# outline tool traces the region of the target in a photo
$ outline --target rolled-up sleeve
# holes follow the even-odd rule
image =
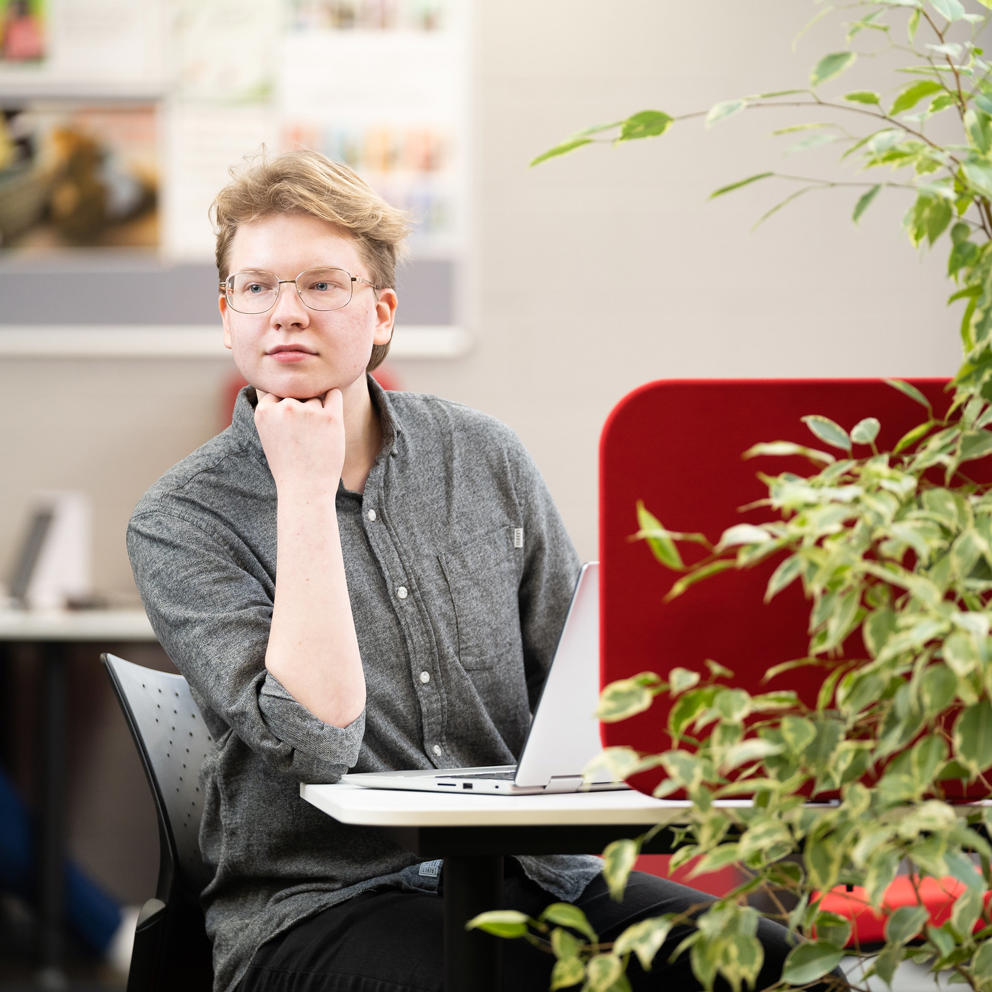
[[[259,706],[262,720],[275,739],[282,741],[296,752],[296,771],[308,758],[311,762],[310,773],[305,777],[310,781],[335,781],[357,763],[365,728],[365,711],[345,727],[341,728],[322,722],[299,703],[272,675],[267,673],[262,683],[259,699]]]
[[[336,781],[356,763],[364,734],[365,712],[344,729],[320,721],[267,672],[264,661],[272,612],[273,578],[239,535],[213,532],[178,511],[146,507],[135,512],[127,531],[127,545],[134,577],[153,628],[163,648],[189,683],[221,748],[228,729],[273,767],[302,781]]]

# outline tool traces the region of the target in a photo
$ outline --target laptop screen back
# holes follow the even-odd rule
[[[563,629],[552,666],[545,682],[532,725],[518,765],[515,781],[518,786],[545,786],[554,776],[580,775],[585,767],[601,750],[600,726],[595,716],[598,701],[599,679],[599,563],[591,562],[583,566]]]

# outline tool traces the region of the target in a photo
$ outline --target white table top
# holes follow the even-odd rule
[[[437,793],[402,790],[373,789],[344,784],[304,784],[299,788],[302,798],[341,822],[369,826],[489,826],[579,824],[583,825],[650,824],[683,821],[688,802],[656,800],[634,790],[520,796]]]
[[[155,635],[142,608],[81,609],[77,610],[40,609],[36,610],[0,608],[0,641],[155,641]]]

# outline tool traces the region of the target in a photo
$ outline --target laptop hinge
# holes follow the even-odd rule
[[[568,776],[553,776],[546,786],[547,792],[572,792],[579,791],[583,783],[583,779],[581,775],[570,775]]]

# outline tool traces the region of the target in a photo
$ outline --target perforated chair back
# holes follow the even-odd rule
[[[154,992],[182,988],[182,992],[209,992],[212,985],[211,955],[198,895],[209,878],[198,849],[198,834],[202,811],[199,770],[214,745],[183,676],[146,668],[107,653],[101,656],[136,745],[155,802],[159,831],[160,859],[156,898],[145,903],[137,925],[127,992]]]

